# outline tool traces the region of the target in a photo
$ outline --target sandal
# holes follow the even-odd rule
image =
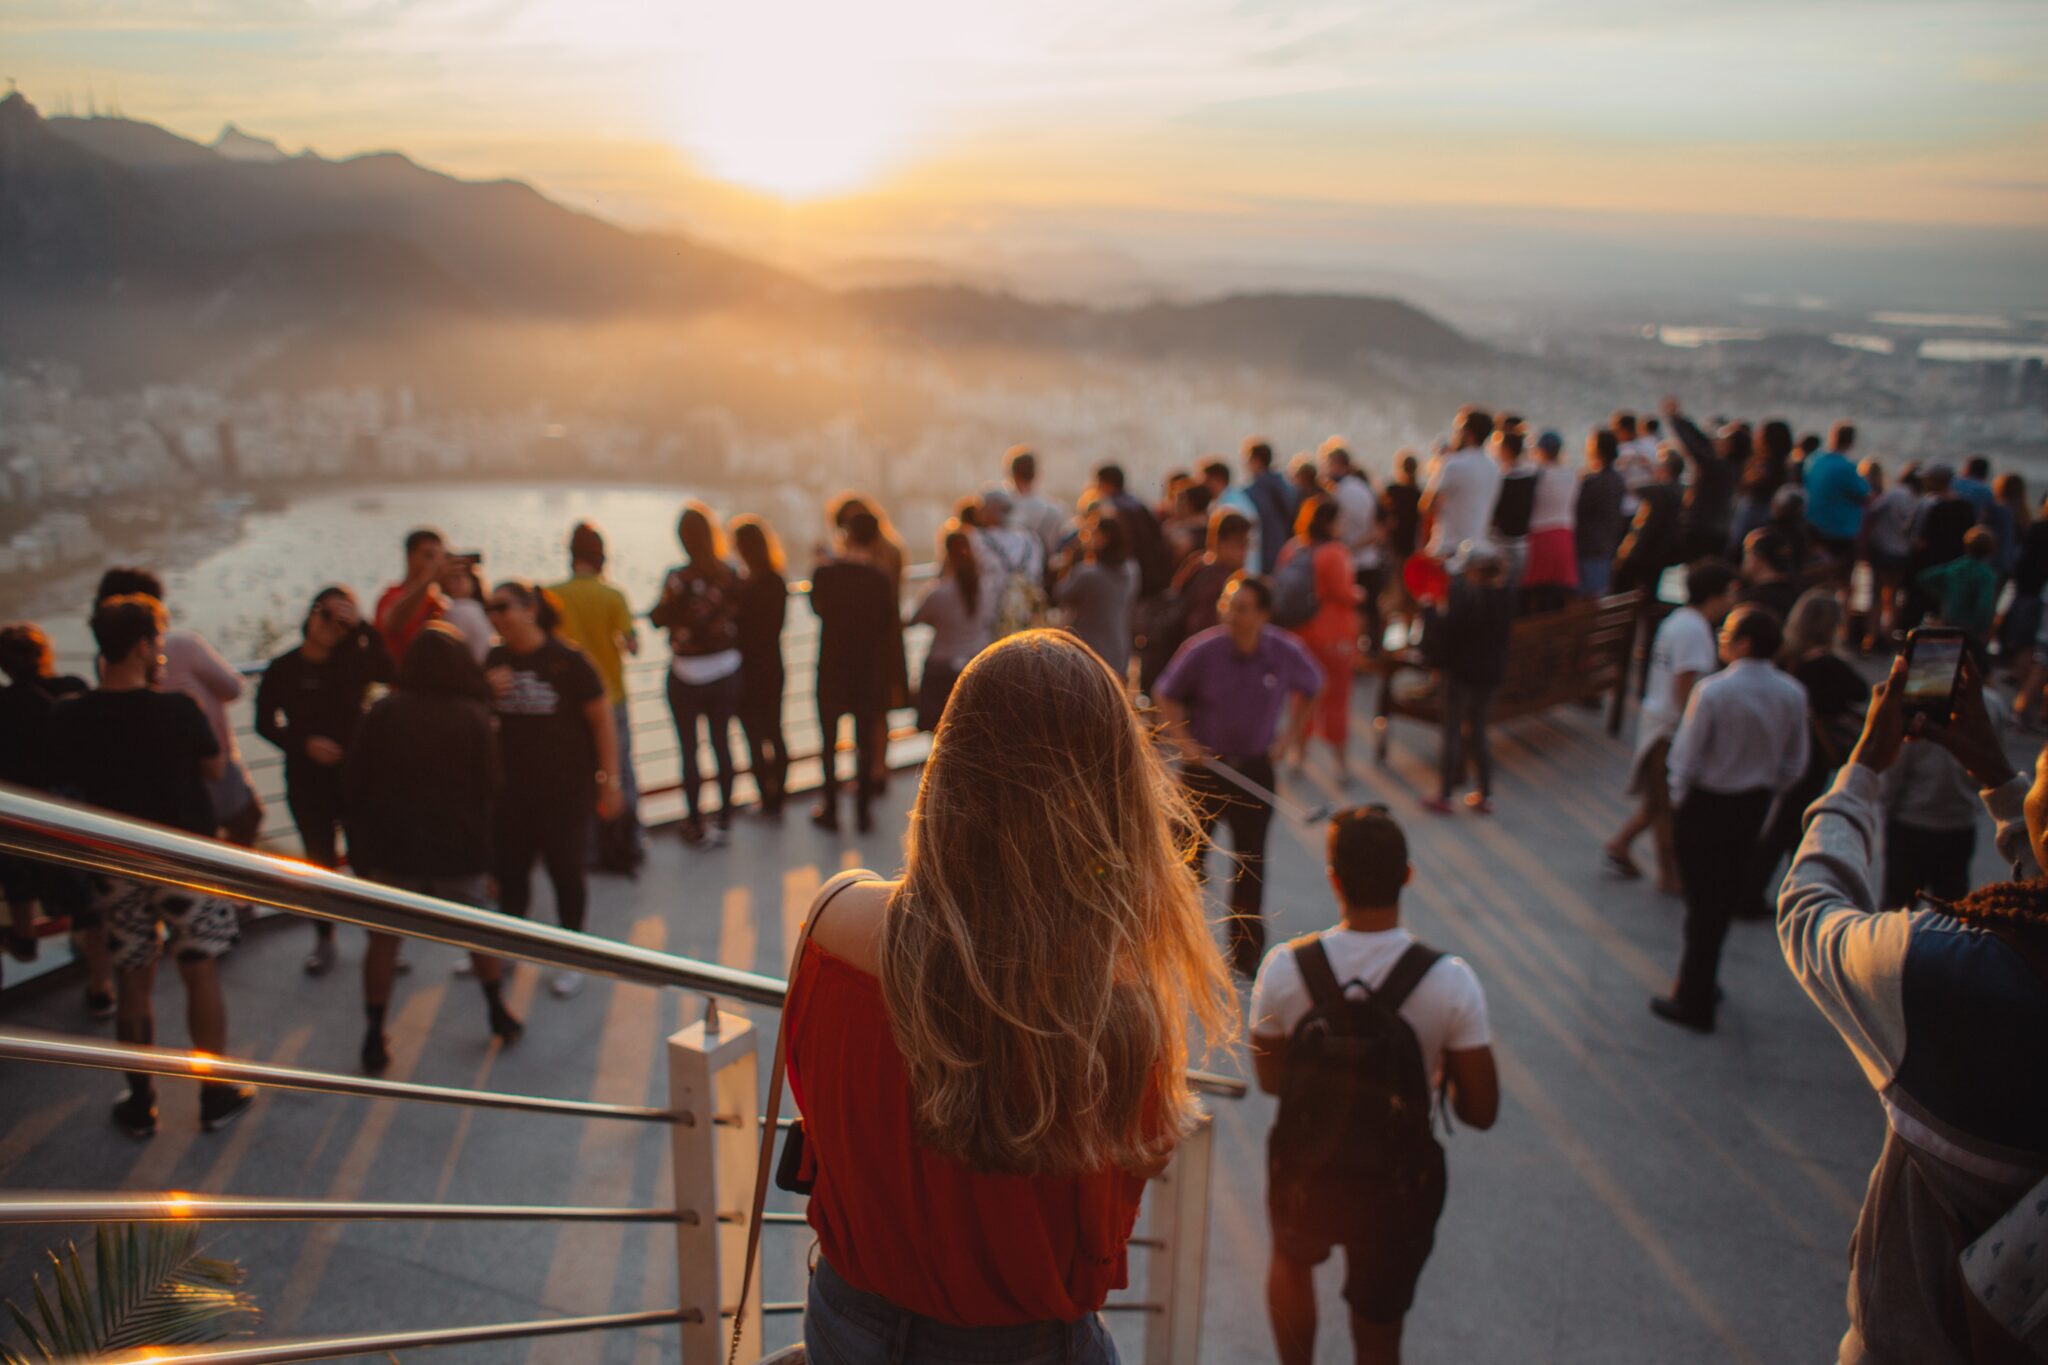
[[[1641,868],[1630,859],[1609,850],[1603,850],[1602,862],[1603,870],[1612,877],[1628,880],[1640,880],[1643,875]]]

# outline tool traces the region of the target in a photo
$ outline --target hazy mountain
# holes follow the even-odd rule
[[[44,119],[19,95],[0,100],[0,354],[71,357],[104,383],[188,372],[211,363],[245,375],[253,362],[310,383],[332,356],[348,355],[350,373],[434,374],[451,368],[426,323],[438,319],[467,330],[465,364],[488,367],[491,330],[509,362],[517,324],[656,323],[725,315],[826,343],[905,331],[933,344],[1197,357],[1342,374],[1363,352],[1398,352],[1420,359],[1455,359],[1477,348],[1439,321],[1398,300],[1339,294],[1264,294],[1115,308],[1033,301],[993,289],[948,284],[833,291],[747,257],[678,234],[634,232],[561,206],[519,181],[464,182],[389,151],[333,160],[283,151],[228,124],[211,148],[132,119]]]
[[[230,160],[257,162],[274,162],[284,160],[287,155],[275,141],[251,135],[231,123],[225,125],[210,147],[218,155]]]
[[[548,314],[688,309],[810,291],[809,287],[770,267],[680,236],[633,233],[560,206],[518,181],[466,182],[419,166],[399,153],[385,152],[334,160],[311,156],[263,159],[229,156],[154,128],[146,138],[126,124],[116,132],[100,127],[110,120],[58,118],[45,125],[54,135],[133,171],[161,193],[171,231],[182,241],[231,249],[270,245],[313,234],[389,235],[424,252],[480,298],[509,311]]]

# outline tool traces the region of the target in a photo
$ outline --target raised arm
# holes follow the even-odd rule
[[[1924,739],[1950,752],[1976,785],[1996,827],[1995,841],[2001,860],[2012,868],[2015,879],[2026,879],[2042,874],[2025,820],[2024,803],[2029,789],[2029,778],[2013,769],[1984,698],[1982,683],[1973,656],[1965,655],[1956,694],[1954,723],[1924,728]]]
[[[1902,658],[1874,694],[1862,737],[1830,789],[1808,814],[1806,831],[1779,897],[1777,925],[1781,948],[1796,979],[1850,1046],[1873,1089],[1887,1086],[1903,1054],[1906,1039],[1902,986],[1912,915],[1879,912],[1875,888],[1881,774],[1895,762],[1906,734],[1903,698],[1905,666]]]
[[[1666,397],[1659,406],[1684,450],[1687,458],[1694,463],[1709,463],[1717,459],[1711,441],[1690,418],[1685,415],[1675,397]]]

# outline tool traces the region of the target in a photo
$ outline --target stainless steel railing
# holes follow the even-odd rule
[[[371,1079],[174,1050],[0,1029],[0,1058],[240,1083],[313,1092],[665,1124],[671,1136],[676,1207],[650,1209],[573,1206],[437,1204],[243,1198],[175,1192],[0,1195],[0,1225],[92,1221],[510,1221],[663,1223],[677,1229],[679,1306],[650,1312],[158,1351],[141,1358],[218,1365],[318,1360],[404,1349],[650,1326],[678,1327],[690,1365],[715,1356],[736,1249],[726,1243],[745,1234],[744,1219],[724,1211],[744,1205],[750,1164],[721,1152],[730,1141],[747,1153],[758,1134],[754,1038],[744,1019],[725,1026],[716,1009],[669,1040],[670,1106],[660,1109]],[[785,1000],[783,981],[462,906],[139,822],[0,783],[0,852],[60,863],[100,875],[159,884],[561,968],[774,1007]],[[1164,1291],[1151,1302],[1114,1302],[1109,1309],[1149,1314],[1146,1359],[1156,1365],[1186,1357],[1200,1334],[1199,1299],[1211,1145],[1206,1123],[1162,1179],[1170,1191],[1154,1214],[1166,1232],[1133,1243],[1152,1252]],[[1189,1072],[1190,1083],[1208,1093],[1241,1098],[1244,1082],[1207,1072]],[[750,1308],[749,1358],[761,1348],[758,1315],[801,1311],[800,1303],[757,1303]],[[800,1223],[801,1215],[775,1214],[764,1223]]]
[[[0,851],[64,864],[102,875],[148,882],[380,931],[423,938],[476,952],[656,986],[666,986],[777,1008],[787,994],[784,981],[401,890],[318,867],[133,820],[0,782]],[[1190,1072],[1190,1079],[1203,1091],[1236,1099],[1246,1093],[1243,1081],[1207,1072]]]

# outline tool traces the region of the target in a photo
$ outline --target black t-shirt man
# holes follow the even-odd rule
[[[61,702],[50,715],[63,777],[90,803],[108,811],[211,837],[217,826],[202,767],[219,753],[219,744],[198,705],[186,694],[134,689],[90,692]]]
[[[604,696],[604,686],[596,669],[582,649],[551,635],[538,649],[522,655],[501,644],[492,649],[484,662],[486,672],[503,667],[512,671],[512,687],[492,702],[499,720],[507,803],[543,799],[590,799],[598,766],[595,742],[584,708]]]

